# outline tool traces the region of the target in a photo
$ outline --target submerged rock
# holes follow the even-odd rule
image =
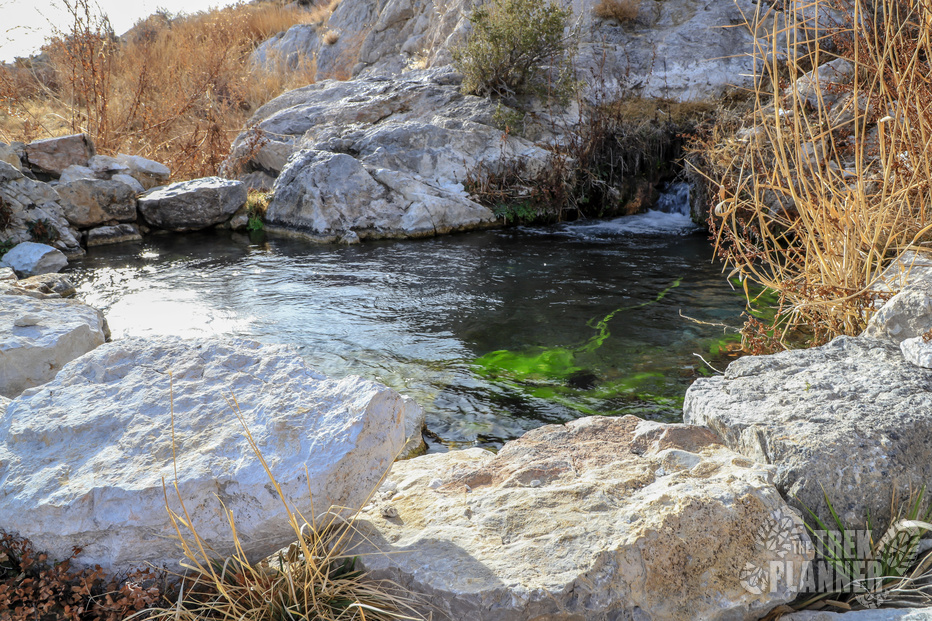
[[[140,241],[142,238],[138,227],[133,224],[121,224],[114,226],[104,226],[92,229],[87,232],[87,239],[86,243],[87,247],[92,247],[134,241]]]
[[[15,295],[17,286],[10,290],[0,290],[0,395],[13,398],[27,389],[49,382],[69,362],[104,343],[109,333],[104,317],[100,311],[76,301],[57,299],[37,299],[27,294]],[[0,524],[6,524],[1,517]],[[5,456],[0,463],[7,461]],[[47,294],[42,297],[54,297]]]
[[[776,605],[793,599],[797,590],[772,574],[755,584],[750,577],[773,562],[803,565],[813,554],[799,517],[789,510],[770,481],[770,471],[724,448],[710,430],[686,425],[665,425],[627,416],[622,418],[594,417],[537,429],[504,446],[497,455],[479,448],[429,455],[398,463],[359,523],[360,540],[352,551],[373,577],[390,579],[424,598],[435,617],[472,620],[757,619]],[[772,529],[777,519],[786,527],[791,545],[768,549],[762,535]]]
[[[163,483],[167,486],[170,509],[180,511],[175,484],[198,533],[220,556],[234,553],[231,531],[224,509],[231,511],[244,550],[254,561],[292,542],[295,536],[287,521],[284,505],[246,439],[236,410],[251,433],[289,504],[309,518],[333,506],[353,508],[364,503],[405,442],[405,422],[414,404],[381,384],[352,376],[336,381],[309,369],[290,348],[240,340],[127,339],[105,344],[65,367],[51,383],[28,392],[10,402],[0,420],[0,520],[6,530],[20,533],[54,558],[68,558],[74,545],[84,548],[77,561],[86,565],[99,564],[109,572],[151,564],[177,569],[181,551],[166,510]]]
[[[151,190],[138,198],[138,211],[147,223],[158,228],[176,231],[191,231],[205,228],[228,221],[236,211],[246,204],[247,196],[247,188],[241,182],[228,180],[217,177],[209,177],[177,183]]]

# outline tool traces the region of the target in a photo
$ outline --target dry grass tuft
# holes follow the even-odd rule
[[[183,594],[173,607],[146,611],[146,618],[168,621],[201,621],[208,619],[271,621],[282,619],[313,619],[321,621],[389,621],[401,619],[416,621],[424,618],[412,608],[413,596],[391,581],[371,579],[355,568],[356,558],[346,551],[355,532],[352,519],[353,510],[334,506],[320,516],[307,519],[291,506],[262,455],[241,414],[237,403],[232,398],[230,405],[243,427],[245,438],[264,468],[272,487],[285,507],[296,541],[288,549],[262,561],[252,562],[243,551],[232,512],[225,510],[236,551],[234,555],[225,559],[219,558],[199,534],[189,515],[176,485],[174,489],[180,511],[168,510],[184,555],[183,565],[188,571],[181,588]],[[166,488],[166,508],[169,493]]]
[[[599,18],[608,20],[613,19],[621,23],[635,20],[639,12],[639,4],[638,0],[600,0],[593,9],[593,13]]]
[[[250,66],[249,55],[260,42],[294,24],[319,20],[333,11],[335,3],[309,11],[273,3],[244,4],[185,17],[172,17],[163,11],[140,22],[123,42],[116,38],[107,20],[94,12],[90,0],[66,0],[73,21],[67,33],[61,33],[44,48],[45,57],[0,68],[0,139],[26,141],[73,132],[88,132],[102,153],[124,152],[142,155],[169,165],[176,180],[213,174],[228,152],[231,140],[256,108],[286,90],[311,83],[316,79],[313,62],[294,70],[270,73]]]
[[[338,42],[340,36],[339,32],[332,30],[327,30],[322,37],[322,41],[327,45],[333,45]]]
[[[856,67],[848,78],[820,91],[809,91],[797,79],[810,69],[834,58],[795,39],[802,24],[789,12],[784,28],[775,25],[767,35],[757,40],[759,68],[764,77],[754,95],[754,108],[741,131],[706,144],[709,175],[719,190],[710,223],[719,253],[743,283],[754,282],[780,294],[774,323],[747,327],[758,336],[767,336],[777,348],[796,328],[805,331],[813,345],[841,334],[859,335],[879,302],[889,295],[878,285],[886,262],[906,249],[928,247],[932,198],[932,97],[932,38],[926,25],[932,20],[932,7],[917,0],[880,0],[868,9],[860,2],[832,5],[847,17],[829,34],[838,54]],[[815,0],[806,6],[817,11],[823,0]],[[773,45],[785,37],[787,46]]]

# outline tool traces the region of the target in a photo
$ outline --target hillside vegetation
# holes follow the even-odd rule
[[[338,1],[308,9],[278,3],[244,4],[183,17],[160,12],[141,21],[121,39],[115,35],[106,17],[96,13],[90,0],[64,0],[72,19],[71,25],[46,44],[41,55],[0,67],[0,142],[27,141],[82,131],[91,136],[102,154],[122,152],[146,156],[169,165],[176,180],[213,174],[226,156],[233,138],[255,109],[286,90],[315,82],[315,68],[312,61],[294,71],[267,71],[250,66],[249,55],[263,40],[298,23],[324,23]]]

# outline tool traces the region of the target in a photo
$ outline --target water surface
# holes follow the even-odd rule
[[[588,414],[633,414],[665,421],[680,420],[683,393],[704,365],[695,353],[708,357],[722,339],[722,329],[684,319],[683,315],[705,322],[739,325],[744,300],[725,281],[704,235],[697,232],[685,216],[657,211],[612,221],[479,232],[420,240],[369,242],[354,246],[319,245],[286,238],[261,239],[223,232],[149,237],[143,242],[90,249],[86,258],[69,268],[83,299],[106,312],[114,337],[176,334],[181,336],[236,335],[267,342],[294,344],[311,365],[332,376],[356,374],[379,380],[417,399],[427,410],[428,429],[439,437],[434,446],[497,445],[543,423],[565,421]]]

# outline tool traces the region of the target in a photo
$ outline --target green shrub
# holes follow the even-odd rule
[[[576,49],[576,34],[565,35],[573,10],[565,9],[552,0],[492,0],[487,4],[476,8],[469,17],[473,30],[465,44],[452,50],[454,64],[463,75],[463,91],[469,94],[504,97],[519,97],[529,95],[543,95],[565,101],[575,92],[576,83],[569,61]]]

